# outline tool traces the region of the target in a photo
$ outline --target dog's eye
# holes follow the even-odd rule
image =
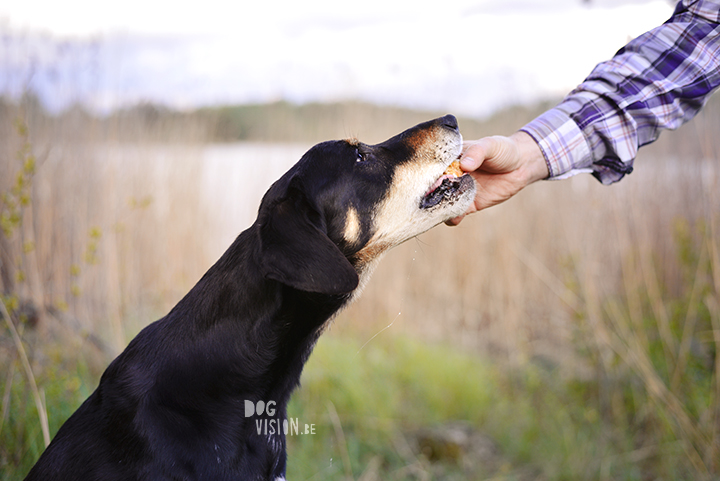
[[[367,158],[366,154],[362,152],[358,149],[355,150],[356,154],[356,162],[363,162],[368,159]]]

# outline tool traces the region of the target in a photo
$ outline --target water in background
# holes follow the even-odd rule
[[[236,236],[254,222],[261,199],[268,187],[293,166],[312,145],[297,144],[235,143],[233,144],[215,144],[204,147],[201,152],[202,174],[202,193],[212,213],[216,229],[209,238],[213,250],[217,249],[218,256],[227,248]]]

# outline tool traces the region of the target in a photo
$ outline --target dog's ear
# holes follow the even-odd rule
[[[285,284],[303,291],[336,295],[351,293],[358,285],[359,279],[356,271],[347,259],[321,228],[320,214],[309,204],[302,191],[291,187],[283,198],[269,205],[261,216],[259,229],[262,257],[260,261],[265,277]]]

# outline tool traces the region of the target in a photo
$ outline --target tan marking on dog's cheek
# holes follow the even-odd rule
[[[434,137],[434,133],[430,130],[420,130],[407,137],[405,140],[405,143],[416,151],[416,152],[420,149],[425,146],[428,141],[429,137]]]
[[[360,232],[360,222],[358,217],[357,212],[353,207],[350,207],[347,212],[345,226],[343,234],[343,238],[349,243],[354,243],[358,241]]]

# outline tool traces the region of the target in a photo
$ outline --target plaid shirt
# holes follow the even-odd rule
[[[583,172],[591,173],[604,184],[616,182],[633,170],[633,162],[639,147],[656,140],[661,129],[675,129],[695,115],[720,83],[720,0],[684,0],[679,2],[671,18],[664,24],[631,41],[610,60],[597,65],[588,78],[574,90],[557,106],[541,115],[521,129],[533,137],[543,152],[553,179],[565,178]]]

